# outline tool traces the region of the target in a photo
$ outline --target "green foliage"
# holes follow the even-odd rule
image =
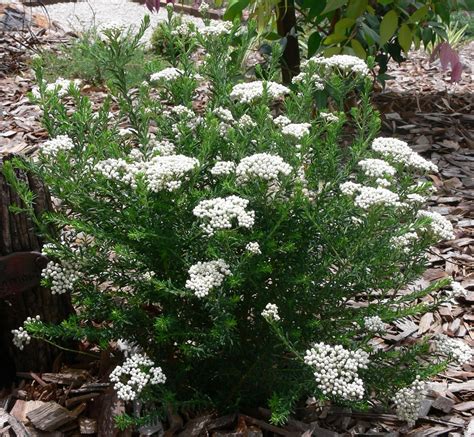
[[[134,83],[127,71],[148,24],[145,20],[136,36],[124,39],[118,30],[105,31],[101,59],[109,77],[111,95],[97,111],[72,83],[63,94],[59,88],[51,90],[45,82],[41,62],[34,65],[39,85],[35,100],[43,110],[43,123],[53,141],[44,144],[36,160],[15,162],[44,180],[58,202],[56,210],[40,217],[41,231],[50,243],[45,249],[52,260],[45,274],[45,284],[60,286],[59,291],[69,292],[79,313],[56,326],[35,321],[24,326],[32,336],[50,341],[86,338],[103,350],[125,341],[152,359],[165,373],[167,380],[134,393],[153,411],[216,408],[223,411],[270,403],[273,423],[284,423],[298,401],[309,395],[362,409],[370,403],[388,403],[393,393],[419,376],[427,376],[444,365],[428,348],[428,338],[420,346],[404,344],[380,351],[371,341],[381,333],[367,330],[366,317],[378,316],[386,323],[433,309],[443,301],[443,295],[435,293],[449,281],[432,284],[426,289],[409,288],[425,269],[425,250],[439,239],[430,218],[419,217],[420,197],[429,193],[429,183],[414,184],[420,172],[413,166],[388,158],[396,173],[380,183],[360,169],[361,160],[378,156],[371,147],[381,122],[370,102],[371,82],[364,64],[329,66],[313,61],[306,65],[300,80],[287,89],[276,83],[280,45],[275,43],[267,63],[254,69],[265,81],[246,85],[240,98],[235,86],[244,76],[241,69],[253,37],[237,26],[195,34],[188,49],[201,47],[208,53],[205,62],[193,64],[187,50],[176,57],[179,70],[168,70],[168,76],[131,92]],[[303,356],[317,342],[369,355],[368,367],[358,375],[366,386],[361,398],[342,398],[339,392],[324,392]],[[243,212],[253,219],[253,224],[235,220],[210,231],[196,207],[204,201],[234,196],[248,203]],[[377,202],[365,208],[341,188],[347,181],[374,188],[385,182],[401,202]],[[193,286],[192,266],[220,259],[230,270],[200,296]],[[271,161],[255,174],[236,173],[235,165],[260,152]],[[16,179],[11,166],[6,165],[6,175],[32,212],[34,199]],[[393,239],[411,232],[417,237],[404,247],[394,245]],[[210,170],[221,161],[231,161],[231,171],[220,175]],[[285,132],[279,114],[289,117],[298,136]],[[123,416],[117,420],[122,428],[139,423],[138,417]],[[118,117],[109,119],[110,101],[114,97],[120,109]],[[278,318],[266,313],[269,302],[278,306]],[[285,164],[279,171],[266,173],[273,161]],[[205,97],[196,102],[197,86],[205,84]],[[124,135],[118,127],[125,118],[131,125]],[[435,296],[429,305],[422,300],[429,292]],[[65,99],[76,108],[72,113],[66,110]],[[61,269],[63,276],[50,273],[54,267]],[[60,235],[49,232],[50,225],[61,231]],[[176,34],[176,47],[184,47]],[[217,207],[218,218],[226,215]],[[258,242],[258,251],[248,249]]]
[[[319,1],[295,0],[296,7],[299,12],[298,27],[300,38],[306,41],[307,53],[308,57],[318,54],[329,56],[336,54],[354,55],[364,59],[374,55],[379,66],[379,80],[384,81],[388,62],[391,57],[398,62],[402,62],[412,46],[419,47],[422,42],[426,47],[437,39],[446,40],[446,25],[450,24],[450,13],[464,4],[453,0],[400,0],[392,1],[380,0],[372,2],[365,0],[323,0]],[[259,29],[262,33],[266,29],[275,25],[278,15],[277,1],[268,1],[254,0],[249,2],[233,2],[229,4],[226,15],[229,19],[234,19],[242,14],[247,6],[259,23]]]
[[[92,85],[103,85],[112,77],[107,69],[107,62],[104,58],[106,49],[103,40],[104,31],[93,27],[58,48],[42,50],[39,55],[44,67],[43,73],[46,80],[55,80],[59,77],[70,79],[80,79]],[[137,86],[149,76],[149,72],[160,68],[160,61],[145,50],[140,44],[135,50],[133,56],[127,64],[127,72],[133,86]],[[124,40],[132,39],[132,33],[130,29],[121,28],[120,31]]]

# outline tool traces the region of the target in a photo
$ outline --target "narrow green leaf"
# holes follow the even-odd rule
[[[394,34],[398,26],[398,16],[395,10],[390,10],[392,11],[387,12],[383,18],[380,25],[380,38],[379,45],[382,46],[386,44]]]
[[[412,33],[410,28],[407,24],[403,24],[400,29],[398,33],[398,40],[400,45],[406,54],[408,52],[411,46],[412,40]]]

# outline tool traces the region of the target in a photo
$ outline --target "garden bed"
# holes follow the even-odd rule
[[[436,70],[425,72],[419,77],[435,77],[419,94],[414,86],[419,86],[419,80],[413,79],[413,71],[417,69],[416,62],[399,73],[396,84],[407,78],[404,90],[396,89],[375,96],[374,100],[383,113],[382,131],[386,135],[404,139],[414,146],[414,150],[431,159],[440,169],[439,175],[430,177],[439,191],[428,199],[434,210],[449,218],[455,225],[456,238],[432,249],[429,267],[418,285],[422,286],[442,277],[453,277],[469,290],[474,289],[474,217],[473,213],[474,187],[474,166],[472,118],[472,103],[466,93],[472,84],[468,75],[467,81],[446,91],[440,91],[431,85],[439,82],[440,71]],[[472,365],[466,364],[462,370],[449,370],[437,376],[425,404],[425,412],[414,429],[408,430],[395,416],[376,412],[360,413],[315,403],[300,411],[298,420],[289,421],[286,427],[273,427],[267,423],[269,413],[263,409],[236,416],[212,417],[198,417],[183,425],[190,435],[197,435],[197,430],[210,429],[217,435],[232,435],[274,433],[282,435],[333,435],[346,432],[357,435],[374,431],[387,435],[427,435],[469,432],[473,427],[471,395],[473,390],[474,370]],[[17,402],[16,418],[23,418],[24,406],[30,401],[42,401],[55,402],[69,408],[75,417],[71,419],[71,433],[79,426],[87,427],[85,419],[96,420],[99,427],[111,424],[99,418],[109,416],[112,393],[101,394],[106,387],[97,385],[97,381],[103,381],[106,369],[111,365],[106,356],[99,360],[89,360],[80,365],[83,370],[60,369],[60,364],[71,365],[65,359],[58,363],[58,368],[46,375],[22,374],[26,381],[7,398],[9,409]],[[33,86],[33,79],[28,69],[29,58],[19,49],[18,69],[0,79],[0,91],[4,97],[1,109],[6,116],[2,122],[0,154],[18,153],[32,154],[47,137],[46,131],[41,128],[37,108],[30,104],[25,95]],[[421,317],[411,317],[390,326],[386,336],[380,338],[379,345],[382,349],[409,343],[425,333],[443,333],[462,339],[468,344],[473,345],[474,335],[472,331],[474,292],[469,291],[467,296]],[[83,90],[97,106],[102,103],[106,93],[103,88],[86,86]],[[183,419],[170,416],[168,425],[178,427]],[[11,50],[11,41],[5,36],[3,48]],[[48,34],[40,40],[48,45]],[[74,373],[73,379],[65,379],[65,375]],[[118,401],[114,408],[125,409]],[[52,35],[53,43],[62,36]],[[355,308],[364,302],[354,302]],[[429,294],[425,299],[429,302],[432,298]],[[66,431],[70,425],[62,425]],[[111,111],[116,111],[117,107],[112,106]]]

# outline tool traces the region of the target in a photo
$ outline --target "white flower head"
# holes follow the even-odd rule
[[[313,368],[317,385],[324,395],[349,400],[353,400],[362,399],[364,394],[364,383],[358,374],[358,370],[367,368],[368,361],[368,354],[362,350],[350,351],[339,345],[334,346],[323,343],[313,344],[311,349],[307,350],[304,359],[305,363]]]
[[[40,151],[43,155],[50,157],[56,156],[59,152],[64,151],[66,152],[71,150],[74,148],[74,144],[72,140],[69,136],[65,135],[59,135],[54,138],[47,141],[41,146]]]
[[[136,353],[128,357],[122,365],[115,368],[110,375],[110,379],[114,384],[114,388],[117,392],[118,398],[127,401],[136,400],[147,385],[154,385],[166,383],[166,377],[160,367],[155,367],[154,362],[144,354]]]
[[[281,131],[285,135],[291,136],[299,140],[310,133],[311,124],[309,123],[291,123],[284,126],[283,126]]]
[[[261,251],[260,246],[258,242],[249,242],[246,246],[246,250],[251,253],[254,254],[261,254]]]
[[[179,188],[182,184],[183,180],[187,179],[186,175],[199,166],[199,162],[197,159],[181,155],[170,155],[166,156],[157,156],[153,158],[146,165],[144,172],[145,179],[150,190],[156,192],[163,191],[161,190],[173,191]]]
[[[388,176],[394,176],[396,172],[396,169],[385,161],[380,159],[366,159],[359,162],[358,164],[361,168],[365,175],[369,177],[382,178]]]
[[[172,82],[179,78],[183,76],[183,71],[179,69],[172,67],[168,67],[158,72],[151,74],[150,79],[150,81],[157,82],[162,82],[164,83],[168,82]]]
[[[213,235],[216,230],[227,229],[232,228],[233,221],[237,221],[238,225],[244,228],[251,228],[255,220],[255,212],[246,210],[250,201],[234,195],[223,198],[220,197],[208,200],[201,201],[193,210],[193,214],[199,218],[204,219],[204,223],[201,224],[201,228],[209,235]]]
[[[262,179],[266,181],[277,181],[280,175],[288,176],[291,172],[292,169],[290,165],[285,162],[280,156],[266,153],[259,153],[243,158],[237,166],[236,170],[237,178],[237,182],[240,184],[244,184],[253,179]]]
[[[431,221],[428,227],[433,233],[434,235],[443,240],[450,240],[454,238],[454,234],[453,227],[450,221],[445,218],[440,214],[438,212],[422,210],[417,213],[417,217],[422,218],[429,218]]]
[[[234,173],[236,168],[236,164],[232,161],[217,161],[214,165],[210,170],[211,174],[215,176],[228,175]]]
[[[369,317],[365,317],[364,320],[364,325],[365,327],[369,332],[378,333],[384,332],[386,328],[385,324],[379,316],[371,316]]]
[[[13,335],[13,343],[18,349],[23,350],[25,345],[30,344],[32,338],[29,334],[25,329],[24,325],[29,323],[40,322],[40,316],[38,315],[33,318],[28,316],[22,326],[17,329],[14,329],[11,331]]]
[[[387,138],[381,137],[375,139],[372,144],[372,150],[391,160],[395,163],[401,164],[418,170],[427,172],[428,171],[437,172],[438,170],[436,165],[423,158],[411,149],[406,142],[400,140],[395,138]]]
[[[354,201],[355,205],[361,208],[366,210],[376,205],[391,206],[399,206],[399,196],[395,193],[382,187],[373,188],[373,187],[363,186],[359,188],[359,193],[356,197]]]
[[[451,358],[454,362],[460,366],[470,361],[473,355],[473,351],[471,347],[462,340],[458,339],[452,339],[447,336],[442,334],[438,334],[434,339],[434,343],[436,351],[445,356]]]
[[[421,403],[424,398],[425,384],[417,377],[414,382],[409,386],[404,388],[397,392],[394,398],[394,402],[396,409],[397,416],[401,419],[407,421],[409,425],[413,425],[418,417]]]
[[[274,100],[278,99],[291,92],[287,87],[275,82],[252,81],[254,82],[241,83],[234,86],[229,96],[234,100],[238,100],[239,102],[248,104],[254,102],[259,99],[264,95],[265,90],[268,96],[268,97]]]
[[[223,282],[226,276],[232,275],[229,267],[224,260],[220,259],[216,261],[200,262],[190,267],[188,272],[190,277],[186,282],[186,288],[193,290],[196,296],[200,298],[207,296],[212,289],[220,286]]]
[[[50,260],[43,270],[41,274],[43,278],[49,280],[51,284],[51,294],[62,294],[73,291],[75,282],[80,278],[80,275],[76,268],[69,263],[65,262],[60,263]]]
[[[277,322],[281,320],[281,319],[278,312],[278,307],[277,305],[272,303],[268,303],[265,308],[261,313],[262,316],[266,319]]]
[[[321,66],[326,69],[340,74],[354,73],[363,76],[368,76],[370,72],[365,61],[355,56],[347,55],[334,55],[327,58],[319,56],[314,56],[308,60],[308,64],[312,63]]]

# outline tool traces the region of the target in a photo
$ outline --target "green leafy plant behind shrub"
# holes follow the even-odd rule
[[[67,43],[62,45],[58,49],[44,50],[38,55],[44,66],[44,78],[53,81],[60,76],[69,79],[80,79],[93,85],[103,85],[112,77],[108,69],[107,62],[104,58],[106,51],[103,39],[105,38],[104,33],[109,30],[92,27]],[[157,57],[152,55],[140,44],[136,48],[132,58],[127,64],[126,71],[131,78],[131,85],[136,86],[148,77],[150,72],[162,68],[161,63]],[[125,28],[115,29],[120,32],[124,41],[132,39],[132,28]]]
[[[422,43],[426,47],[434,44],[435,40],[447,41],[446,28],[450,22],[451,13],[460,8],[469,9],[468,2],[451,0],[377,0],[373,1],[363,0],[272,0],[268,1],[256,0],[235,0],[229,2],[225,16],[229,19],[241,17],[244,10],[249,10],[251,18],[257,20],[260,32],[275,39],[275,29],[285,42],[293,34],[304,40],[301,46],[306,48],[308,53],[301,53],[310,57],[317,53],[327,57],[337,54],[345,54],[365,59],[369,56],[375,57],[379,68],[377,72],[379,80],[384,81],[386,77],[387,66],[390,59],[400,62],[404,61],[411,47],[419,48]],[[286,27],[285,22],[290,20],[286,14],[296,14],[295,21],[297,25],[291,29]],[[283,59],[283,64],[290,62],[290,59]]]
[[[437,168],[414,152],[404,142],[391,138],[377,138],[380,120],[370,103],[371,82],[366,62],[354,57],[311,58],[290,89],[277,82],[278,62],[267,64],[266,80],[235,81],[246,46],[245,30],[222,23],[210,23],[194,36],[193,47],[205,49],[206,57],[196,64],[189,62],[189,53],[183,53],[177,66],[158,71],[132,95],[126,69],[146,27],[145,21],[138,35],[125,43],[118,32],[108,31],[103,53],[111,79],[112,92],[120,106],[119,118],[110,118],[108,100],[97,113],[75,83],[46,84],[41,65],[35,65],[39,86],[34,92],[51,139],[43,144],[37,160],[6,163],[4,173],[20,194],[26,210],[34,212],[34,202],[27,188],[14,177],[14,166],[22,166],[42,178],[59,201],[55,211],[33,219],[50,242],[44,249],[51,259],[42,276],[54,293],[70,293],[79,313],[57,326],[30,319],[14,333],[14,342],[22,348],[33,337],[59,343],[67,338],[86,339],[104,349],[115,345],[115,357],[125,356],[109,377],[122,400],[143,400],[146,409],[164,413],[169,408],[189,411],[215,407],[221,411],[270,404],[275,424],[285,421],[296,404],[308,395],[357,408],[394,403],[401,418],[415,421],[423,387],[422,380],[441,370],[448,359],[467,360],[471,355],[454,340],[425,337],[416,344],[395,344],[387,350],[378,348],[376,341],[390,322],[427,311],[464,292],[461,286],[446,279],[421,290],[415,283],[425,269],[425,250],[441,239],[452,238],[452,225],[439,215],[422,209],[431,185],[421,176]],[[207,90],[199,103],[190,88]],[[129,129],[119,129],[118,120],[127,117]],[[60,237],[49,234],[50,224],[61,230]],[[70,115],[64,101],[74,102],[76,110]],[[122,426],[131,422],[129,415],[121,419]]]

